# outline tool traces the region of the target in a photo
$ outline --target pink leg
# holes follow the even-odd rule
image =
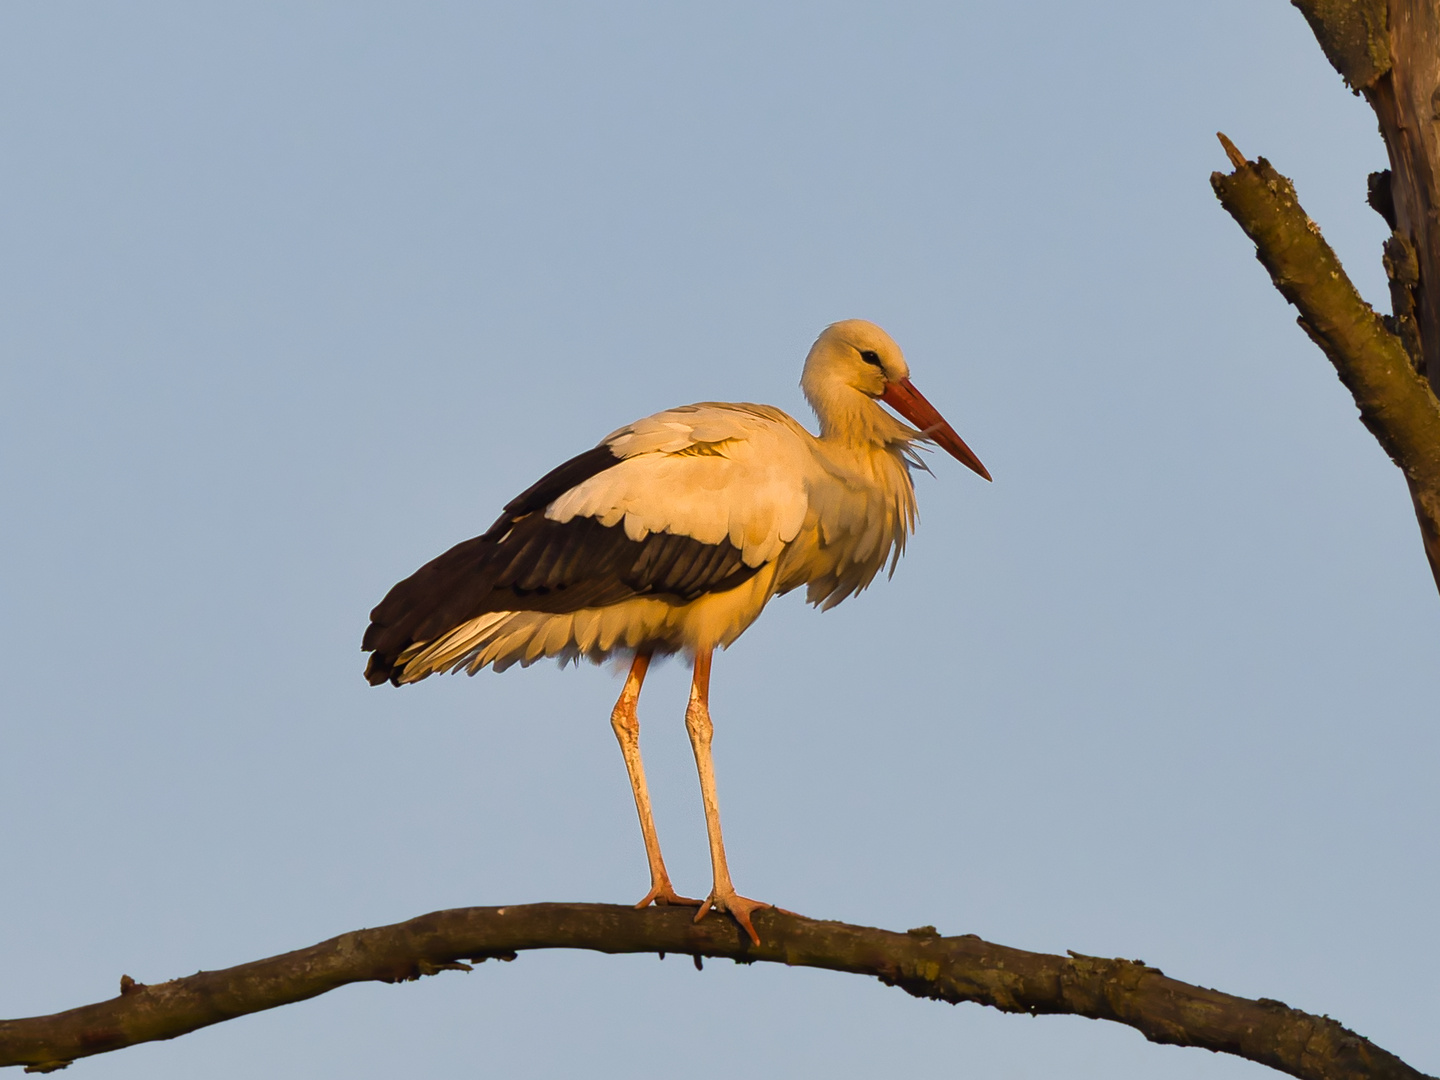
[[[712,906],[718,910],[729,912],[757,946],[761,942],[751,922],[751,912],[773,905],[741,897],[735,890],[728,869],[723,842],[711,751],[713,729],[708,706],[709,683],[713,650],[707,650],[696,655],[691,691],[686,714],[686,724],[698,768],[713,870],[713,889],[696,916],[697,923]]]
[[[612,724],[624,757],[640,821],[652,882],[651,889],[635,907],[642,908],[652,903],[698,906],[700,901],[680,896],[673,889],[664,864],[656,831],[639,746],[638,698],[651,658],[650,652],[637,653],[621,694],[612,712]]]

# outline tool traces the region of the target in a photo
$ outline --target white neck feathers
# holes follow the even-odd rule
[[[823,342],[817,342],[806,362],[801,381],[802,392],[818,417],[822,440],[856,448],[868,445],[883,446],[915,439],[919,432],[890,415],[873,396],[848,382],[845,368],[826,355]]]

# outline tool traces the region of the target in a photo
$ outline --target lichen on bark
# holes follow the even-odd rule
[[[1369,87],[1391,69],[1388,29],[1387,0],[1291,0],[1308,22],[1326,56],[1352,89],[1358,91]]]
[[[1262,158],[1251,163],[1222,135],[1221,140],[1235,168],[1234,173],[1213,173],[1211,181],[1218,199],[1256,245],[1256,253],[1278,291],[1299,310],[1299,324],[1331,361],[1359,408],[1360,418],[1406,477],[1436,584],[1440,589],[1440,402],[1400,337],[1361,297],[1318,228],[1301,207],[1292,182]]]

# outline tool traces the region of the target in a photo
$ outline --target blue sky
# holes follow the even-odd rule
[[[811,915],[900,929],[925,923],[1030,949],[1139,957],[1179,978],[1333,1015],[1428,1072],[1439,1072],[1436,654],[1440,609],[1401,480],[1209,191],[1221,131],[1287,173],[1368,297],[1383,304],[1382,221],[1363,204],[1365,174],[1385,163],[1372,115],[1327,66],[1298,12],[1282,1],[1080,5],[1036,4],[164,4],[8,3],[0,13],[0,308],[0,636],[10,665],[0,712],[5,751],[0,1016],[40,1014],[114,995],[122,972],[147,982],[245,961],[443,907],[548,900],[629,901],[646,891],[644,855],[607,713],[620,684],[610,670],[539,668],[371,690],[357,646],[370,608],[396,579],[488,522],[539,474],[630,419],[689,400],[765,400],[809,419],[795,382],[809,341],[836,318],[873,318],[901,343],[921,386],[996,475],[989,486],[943,456],[918,483],[922,525],[894,579],[823,616],[786,597],[715,664],[715,753],[732,868],[741,891]],[[1017,1078],[1258,1076],[1258,1065],[1148,1044],[1128,1028],[919,1002],[872,981],[809,971],[555,953],[400,987],[366,986],[75,1066],[93,1078],[387,1076],[871,1076],[918,1072]],[[709,881],[701,811],[682,721],[686,671],[672,663],[653,674],[640,710],[660,833],[677,888],[696,893]]]

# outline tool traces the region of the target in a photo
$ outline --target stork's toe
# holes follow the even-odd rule
[[[694,922],[699,922],[712,906],[715,910],[729,913],[757,946],[761,944],[760,939],[751,922],[751,914],[756,910],[772,908],[772,904],[742,897],[732,889],[725,890],[715,889],[701,905]]]
[[[702,900],[682,896],[676,893],[668,880],[653,885],[643,899],[634,905],[636,909],[643,909],[653,904],[661,906],[681,906],[698,907],[702,905]]]

